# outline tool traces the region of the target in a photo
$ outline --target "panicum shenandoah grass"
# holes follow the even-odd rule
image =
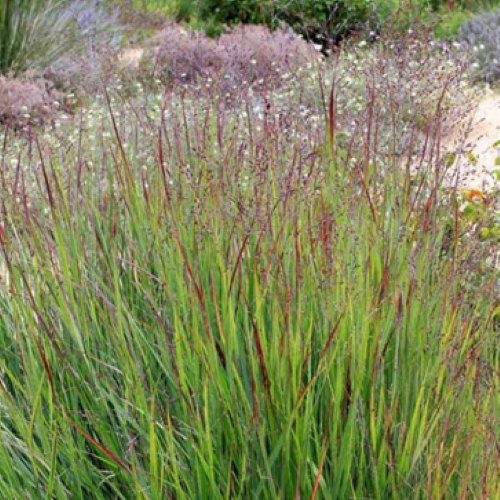
[[[3,130],[0,190],[0,497],[5,498],[140,498],[165,499],[279,498],[342,499],[498,498],[499,490],[500,411],[497,289],[494,275],[472,276],[468,264],[476,247],[463,236],[455,192],[442,190],[447,166],[438,149],[443,125],[458,118],[444,108],[459,99],[462,66],[425,53],[426,43],[404,42],[383,41],[365,58],[349,52],[340,57],[334,72],[325,65],[282,77],[286,83],[276,91],[258,86],[230,106],[214,92],[152,95],[138,91],[135,97],[123,100],[116,88],[75,117],[65,117],[44,132]]]

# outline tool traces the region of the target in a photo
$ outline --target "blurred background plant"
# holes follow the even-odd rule
[[[17,76],[29,71],[43,71],[61,59],[82,52],[96,44],[97,37],[106,34],[105,44],[110,46],[110,42],[119,36],[119,28],[116,17],[117,13],[107,7],[99,0],[0,0],[0,73]]]
[[[473,68],[476,78],[492,83],[496,81],[500,78],[500,11],[486,12],[475,17],[467,21],[461,26],[458,40],[463,47],[471,51],[473,60]]]
[[[407,30],[415,17],[427,17],[434,27],[436,34],[439,38],[452,38],[457,35],[463,22],[482,12],[493,10],[500,5],[499,0],[322,0],[121,0],[121,5],[127,9],[162,13],[179,21],[188,23],[193,27],[205,30],[209,35],[218,36],[226,25],[241,23],[263,23],[273,28],[284,22],[308,38],[318,40],[325,38],[337,40],[354,31],[365,28],[378,32],[391,22],[393,13],[399,9],[403,10],[408,16],[407,22],[400,27]]]
[[[338,41],[346,35],[358,29],[369,27],[375,29],[379,28],[385,18],[400,7],[401,3],[408,4],[399,0],[292,0],[164,0],[145,1],[141,0],[132,5],[149,9],[158,9],[175,16],[177,20],[188,23],[206,30],[209,35],[219,35],[225,26],[240,23],[265,24],[272,28],[286,24],[308,39],[316,41],[329,40]]]

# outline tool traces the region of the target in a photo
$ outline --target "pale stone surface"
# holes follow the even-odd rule
[[[459,178],[458,185],[465,188],[484,189],[490,189],[497,183],[495,174],[495,170],[500,170],[500,164],[496,166],[496,162],[500,162],[500,146],[494,146],[496,142],[500,141],[500,94],[487,91],[467,120],[467,125],[465,129],[463,127],[452,132],[445,140],[445,147],[447,151],[457,153],[457,161],[455,165],[458,170]]]

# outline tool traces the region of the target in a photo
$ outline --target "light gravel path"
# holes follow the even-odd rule
[[[137,68],[144,54],[144,48],[140,47],[132,47],[124,50],[121,54],[119,58],[120,63],[126,66]]]
[[[500,158],[500,137],[500,94],[489,91],[482,97],[477,106],[467,120],[468,124],[467,129],[462,128],[453,132],[445,140],[445,150],[460,153],[456,164],[459,169],[459,186],[464,188],[481,189],[489,189],[497,183],[495,171],[500,170]]]

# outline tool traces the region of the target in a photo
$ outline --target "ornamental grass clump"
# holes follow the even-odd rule
[[[356,91],[349,86],[350,71],[334,71],[326,64],[286,78],[288,87],[243,93],[238,106],[225,106],[221,95],[167,92],[160,96],[139,92],[129,100],[112,88],[79,116],[61,118],[51,130],[3,131],[0,176],[0,493],[3,498],[270,498],[496,498],[499,494],[499,417],[498,292],[494,270],[487,271],[471,286],[468,259],[476,250],[472,239],[463,239],[456,192],[441,190],[449,165],[439,152],[444,97],[459,95],[462,67],[455,66],[435,75],[433,90],[420,104],[386,72],[373,70],[382,63],[369,58],[364,71],[356,71]],[[431,81],[432,64],[421,63],[417,74],[422,81]],[[402,44],[397,53],[382,45],[380,54],[404,59]],[[403,110],[425,108],[425,120]]]
[[[67,37],[72,19],[61,8],[61,2],[54,0],[46,2],[38,0],[27,2],[20,0],[1,0],[0,5],[0,74],[13,73],[17,75],[29,69],[39,69],[45,66],[65,52],[71,44]]]
[[[45,72],[62,60],[68,63],[72,57],[88,52],[91,47],[105,43],[111,51],[119,42],[121,30],[117,24],[118,11],[112,12],[98,0],[0,0],[0,74],[19,76],[30,71]]]

